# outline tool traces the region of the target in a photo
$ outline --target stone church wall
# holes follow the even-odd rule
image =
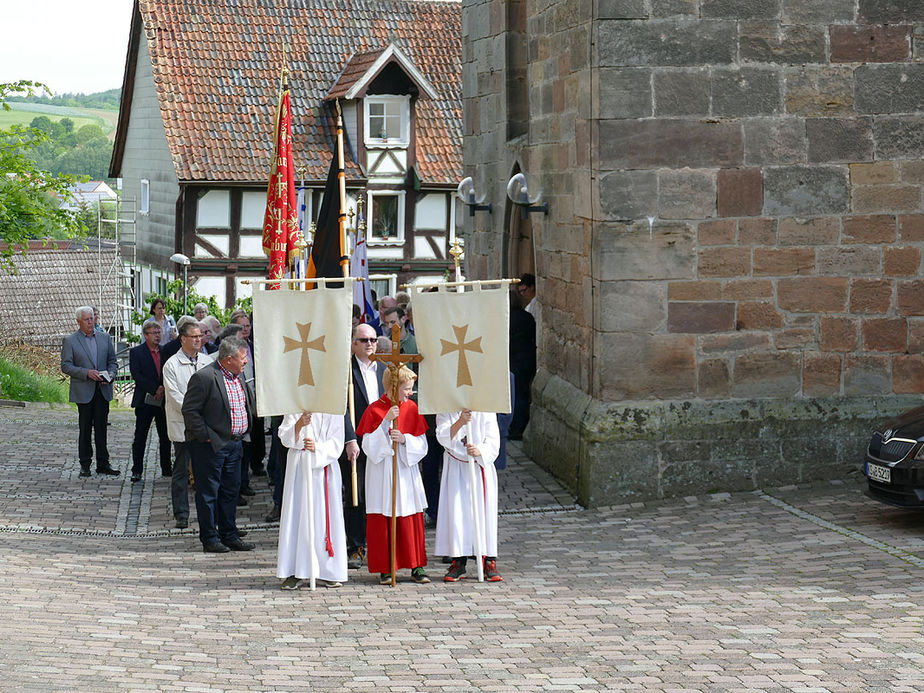
[[[467,172],[482,175],[493,202],[503,202],[503,187],[514,163],[543,185],[550,216],[533,215],[542,317],[541,360],[527,448],[591,504],[715,490],[743,489],[854,474],[872,422],[915,401],[924,388],[924,278],[920,269],[924,244],[924,113],[924,4],[883,0],[600,0],[526,1],[523,29],[528,97],[528,132],[508,140],[508,71],[518,63],[515,26],[500,2],[465,0],[463,8]],[[471,233],[469,274],[501,274],[506,219],[497,213]]]

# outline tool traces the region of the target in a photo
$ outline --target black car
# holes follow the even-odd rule
[[[895,506],[909,508],[924,508],[924,405],[908,411],[889,421],[874,432],[867,450],[865,468],[868,484],[867,495],[876,500]]]

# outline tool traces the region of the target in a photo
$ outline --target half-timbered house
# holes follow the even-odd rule
[[[135,0],[111,174],[122,178],[124,196],[137,199],[137,240],[136,297],[164,290],[177,269],[169,258],[176,252],[188,256],[190,282],[200,294],[216,296],[220,304],[230,305],[250,290],[243,280],[266,274],[261,235],[278,92],[283,65],[288,64],[296,171],[306,188],[306,218],[316,216],[335,140],[335,101],[342,107],[345,130],[348,209],[355,212],[358,198],[364,201],[370,271],[378,294],[392,293],[400,283],[442,276],[453,262],[447,251],[454,233],[455,189],[461,175],[461,32],[459,3],[422,0],[282,0],[272,3],[253,0]]]

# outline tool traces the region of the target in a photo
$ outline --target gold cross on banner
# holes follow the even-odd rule
[[[468,325],[458,326],[452,325],[456,338],[456,344],[441,338],[442,350],[440,355],[445,355],[454,351],[458,352],[457,386],[467,385],[471,386],[472,382],[465,352],[467,350],[483,354],[481,346],[481,336],[469,342],[465,342],[465,337],[468,329]]]
[[[322,352],[326,352],[324,345],[325,336],[323,335],[309,342],[308,338],[311,328],[311,323],[296,323],[301,339],[300,341],[287,336],[283,337],[285,346],[283,352],[284,354],[294,350],[302,349],[298,385],[307,385],[314,386],[314,382],[310,362],[309,349],[317,350]]]

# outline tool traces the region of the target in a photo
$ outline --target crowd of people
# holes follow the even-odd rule
[[[129,351],[129,366],[134,388],[131,404],[135,413],[131,483],[143,479],[145,448],[152,423],[156,427],[161,474],[169,478],[175,527],[189,527],[189,490],[193,485],[200,542],[206,553],[254,550],[237,524],[237,508],[255,494],[250,479],[265,476],[273,489],[273,506],[265,520],[279,523],[277,574],[283,589],[296,589],[313,577],[330,588],[347,581],[347,570],[365,567],[385,584],[391,582],[392,457],[398,458],[396,519],[397,569],[410,569],[413,582],[428,583],[424,529],[436,529],[436,551],[449,566],[442,580],[453,583],[466,577],[467,558],[481,554],[486,581],[501,581],[497,566],[497,470],[506,468],[504,438],[520,438],[528,420],[530,383],[535,372],[536,328],[529,308],[535,304],[535,279],[527,274],[511,295],[511,390],[514,407],[510,415],[466,411],[423,417],[414,402],[416,371],[405,366],[393,371],[371,356],[391,351],[391,326],[401,326],[401,353],[417,353],[410,297],[405,292],[379,300],[380,330],[362,322],[354,309],[351,366],[355,418],[299,411],[265,420],[255,415],[252,315],[236,310],[224,328],[202,302],[176,321],[166,313],[164,300],[155,298],[142,329],[143,342]],[[93,306],[81,306],[76,312],[78,330],[62,342],[62,371],[70,377],[70,399],[77,404],[80,477],[89,477],[95,449],[97,475],[119,475],[110,463],[106,429],[117,364],[111,337],[100,328]],[[485,504],[479,511],[481,536],[474,536],[473,496]],[[356,466],[357,502],[354,506],[351,479]],[[398,403],[388,398],[397,377]],[[467,464],[479,466],[474,476]]]

